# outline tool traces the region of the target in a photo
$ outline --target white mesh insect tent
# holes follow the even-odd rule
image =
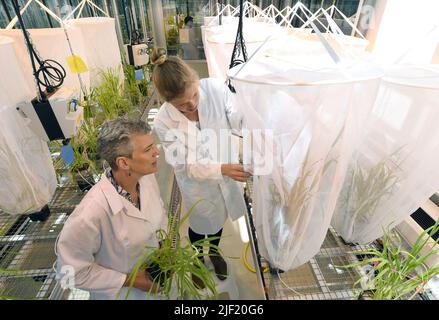
[[[99,75],[99,71],[109,69],[122,71],[121,64],[121,57],[116,32],[115,22],[114,18],[102,17],[94,17],[92,18],[82,18],[66,21],[66,23],[80,29],[82,34],[83,40],[86,44],[85,57],[87,61],[90,72],[91,83],[94,84],[98,83]]]
[[[30,101],[35,95],[33,87],[29,86],[14,48],[14,40],[0,35],[0,73],[7,76],[0,78],[0,203],[0,209],[9,214],[19,214],[37,212],[49,202],[55,191],[57,182],[48,147],[27,125],[24,119],[16,109],[16,105],[23,101]]]
[[[383,80],[376,103],[366,123],[364,139],[357,149],[350,166],[332,223],[337,232],[348,242],[365,244],[372,241],[383,235],[384,228],[395,226],[421,206],[439,187],[439,132],[436,121],[439,116],[439,67],[432,65],[406,65],[402,64],[389,68]]]
[[[228,73],[236,92],[235,98],[244,115],[244,127],[248,129],[269,129],[262,136],[263,144],[256,143],[258,131],[252,133],[253,142],[251,151],[243,161],[253,167],[254,173],[253,211],[261,252],[273,265],[286,271],[304,264],[318,252],[327,232],[355,143],[358,139],[357,124],[366,117],[375,100],[382,72],[379,68],[359,60],[347,61],[337,65],[328,55],[317,52],[311,55],[299,50],[290,52],[284,51],[262,50],[245,64],[234,67]]]

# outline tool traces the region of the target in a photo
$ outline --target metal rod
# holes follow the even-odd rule
[[[146,23],[147,19],[145,13],[145,6],[143,0],[138,0],[139,8],[140,19],[143,33],[143,38],[144,42],[147,42],[148,38],[147,31]]]
[[[108,5],[107,1],[109,0],[103,0],[104,8],[105,13],[106,11],[107,16],[110,16]]]
[[[131,45],[131,40],[133,31],[130,26],[128,20],[128,18],[126,10],[127,10],[126,1],[124,0],[122,0],[123,12],[125,23],[126,30],[127,30],[130,42]]]
[[[152,29],[153,33],[154,45],[156,47],[161,47],[166,49],[167,45],[166,44],[164,21],[162,3],[161,1],[149,0],[149,6],[151,10]]]
[[[119,14],[117,6],[116,0],[112,0],[112,3],[115,21],[116,27],[116,31],[119,41],[119,46],[122,51],[124,48],[123,46],[124,44],[121,27],[120,25]]]
[[[134,27],[137,31],[138,29],[138,24],[136,10],[134,1],[131,1],[131,13],[134,24]]]
[[[264,294],[266,300],[269,300],[268,291],[263,274],[262,264],[261,260],[261,256],[259,252],[258,242],[257,240],[256,229],[254,225],[251,206],[249,198],[246,192],[244,192],[244,198],[246,205],[247,211],[246,218],[247,226],[249,231],[249,239],[251,247],[255,265],[255,269],[258,281],[260,285],[263,290]]]
[[[24,234],[22,235],[18,235],[6,236],[0,237],[0,243],[5,244],[15,244],[21,242],[39,240],[45,240],[56,239],[57,235],[56,234],[46,235],[28,235]]]

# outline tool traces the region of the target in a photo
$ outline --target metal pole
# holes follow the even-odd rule
[[[137,31],[138,30],[138,26],[136,10],[135,6],[134,1],[131,1],[131,6],[132,16],[134,23],[134,27]]]
[[[246,219],[247,227],[249,231],[249,239],[251,247],[254,260],[255,269],[258,281],[260,286],[263,290],[264,296],[266,300],[269,300],[267,287],[266,286],[262,268],[261,257],[259,250],[256,233],[256,229],[254,225],[252,214],[252,210],[251,206],[250,201],[246,192],[244,192],[244,197],[247,209]]]
[[[113,8],[115,21],[116,27],[116,31],[119,41],[119,47],[123,50],[124,41],[123,40],[121,28],[119,18],[119,14],[117,6],[116,0],[112,0],[112,4]]]
[[[151,9],[152,30],[153,34],[154,44],[155,47],[167,48],[166,43],[165,30],[163,13],[162,0],[149,0],[149,5]]]
[[[127,9],[126,5],[126,1],[124,0],[122,0],[123,14],[124,16],[125,26],[128,33],[130,43],[131,42],[131,38],[132,36],[133,30],[131,30],[131,24],[129,23],[127,14],[126,9]]]
[[[140,17],[142,27],[143,37],[143,38],[146,43],[148,38],[147,35],[146,19],[145,12],[145,6],[143,0],[138,0],[139,5]]]
[[[108,5],[107,0],[103,0],[104,7],[104,11],[106,12],[109,17],[110,15]]]

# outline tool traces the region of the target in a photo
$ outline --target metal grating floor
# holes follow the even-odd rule
[[[56,260],[54,249],[56,239],[69,215],[85,194],[70,183],[66,183],[58,187],[52,200],[49,204],[52,213],[45,222],[31,221],[26,215],[12,216],[0,212],[0,298],[23,299],[64,299],[85,300],[89,298],[89,293],[78,289],[63,291],[55,279],[55,273],[53,266]],[[320,252],[307,263],[293,270],[280,273],[263,273],[268,292],[269,299],[276,300],[341,300],[356,299],[356,293],[352,289],[355,281],[359,278],[361,270],[344,269],[337,267],[349,263],[358,259],[350,252],[378,246],[374,243],[369,246],[352,246],[345,243],[331,227],[322,245]],[[174,179],[171,197],[171,211],[177,214],[180,210],[181,196]]]
[[[354,284],[360,276],[359,271],[339,267],[352,262],[357,258],[349,252],[360,249],[365,249],[365,246],[350,246],[343,243],[341,239],[332,228],[328,230],[326,237],[319,253],[307,263],[295,269],[280,273],[273,272],[264,274],[265,279],[269,292],[269,298],[276,300],[347,300],[356,298],[356,294],[353,289]]]
[[[52,209],[51,214],[45,222],[34,222],[25,216],[11,217],[1,213],[0,216],[3,221],[7,220],[14,221],[11,228],[0,238],[0,297],[4,298],[19,299],[47,299],[51,298],[56,299],[53,295],[57,286],[53,265],[56,260],[54,249],[56,239],[68,214],[68,212],[56,211]]]
[[[26,215],[9,215],[0,212],[0,298],[17,299],[62,299],[64,294],[55,280],[55,272],[53,268],[56,258],[54,249],[56,240],[68,216],[82,198],[83,194],[71,186],[66,185],[66,187],[58,187],[52,200],[49,204],[50,214],[46,221],[33,221]]]

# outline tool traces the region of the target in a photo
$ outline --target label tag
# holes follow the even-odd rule
[[[140,81],[144,79],[144,77],[143,70],[141,69],[136,69],[135,72],[135,77],[136,81]]]
[[[66,144],[68,145],[63,145],[61,148],[61,155],[64,161],[66,167],[70,166],[73,162],[75,159],[74,152],[72,147],[70,143]]]

